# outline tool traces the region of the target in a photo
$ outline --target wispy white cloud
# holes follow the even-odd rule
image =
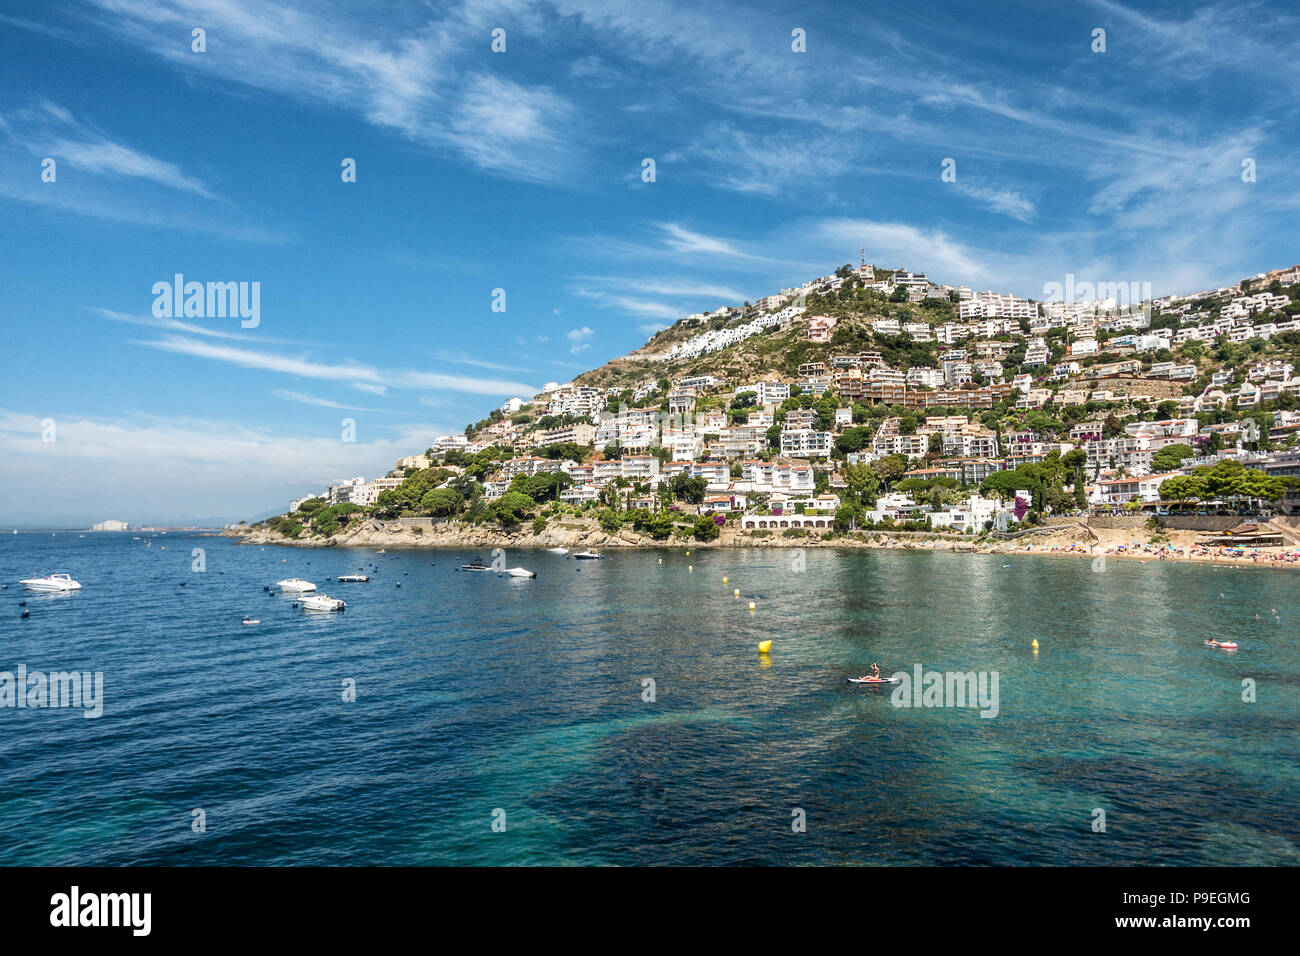
[[[591,343],[585,340],[594,335],[594,331],[584,325],[582,328],[571,330],[565,334],[571,344],[570,349],[570,354],[577,354],[591,348]]]
[[[247,341],[247,336],[217,328],[195,325],[174,319],[158,318],[151,316],[138,316],[98,307],[92,307],[88,310],[114,322],[164,330],[167,331],[214,338]]]
[[[850,248],[859,243],[873,250],[883,250],[905,263],[921,264],[933,274],[962,277],[962,281],[990,278],[991,269],[977,257],[977,252],[939,230],[924,230],[907,224],[843,218],[832,218],[819,221],[813,226],[815,233],[843,248]]]
[[[42,100],[33,105],[0,112],[0,197],[53,209],[70,217],[91,217],[173,231],[198,232],[254,243],[283,243],[287,238],[282,230],[261,226],[248,216],[234,218],[228,215],[229,204],[212,187],[177,164],[128,145],[52,101]],[[36,161],[53,160],[54,181],[46,182]]]
[[[662,232],[664,244],[674,252],[690,255],[707,255],[735,259],[752,259],[756,257],[743,251],[732,241],[700,233],[673,222],[659,223],[659,228]]]
[[[809,188],[816,189],[848,172],[860,157],[860,139],[842,134],[811,135],[803,128],[774,133],[756,133],[727,122],[704,131],[679,153],[668,157],[687,171],[696,170],[709,182],[728,190],[771,197],[787,196],[793,191],[806,192]]]
[[[176,336],[166,336],[160,339],[138,341],[134,344],[169,352],[222,362],[246,368],[282,373],[304,378],[346,382],[407,389],[440,389],[492,396],[524,392],[535,395],[537,388],[519,382],[479,378],[413,370],[384,370],[349,362],[333,364],[300,357],[217,344]]]
[[[443,351],[438,351],[435,356],[441,361],[498,371],[522,372],[526,373],[533,372],[532,368],[505,364],[497,362],[474,358],[458,353]]]
[[[391,414],[390,410],[361,407],[346,404],[301,392],[277,388],[272,390],[271,394],[279,398],[296,403],[326,408],[386,414]]]
[[[950,184],[961,194],[995,211],[1022,222],[1028,222],[1035,216],[1035,205],[1015,191],[978,186],[972,186],[963,182]]]
[[[328,10],[286,2],[265,2],[252,7],[219,0],[206,0],[199,9],[181,0],[90,0],[101,12],[97,27],[190,73],[198,72],[233,89],[254,88],[356,114],[375,126],[393,130],[414,143],[455,154],[482,168],[513,178],[558,183],[572,182],[582,116],[563,95],[542,85],[533,85],[475,68],[487,53],[491,28],[503,21],[525,34],[538,28],[538,17],[523,7],[508,11],[471,2],[452,6],[431,17],[426,10],[375,19],[368,8],[333,5]],[[175,40],[203,22],[209,38],[209,53],[199,57]]]
[[[708,281],[699,281],[681,277],[578,276],[577,281],[599,284],[616,289],[622,289],[662,296],[701,298],[715,299],[730,302],[737,302],[744,298],[743,294],[731,287]]]
[[[53,158],[58,163],[99,176],[145,180],[173,189],[212,199],[218,198],[208,186],[194,176],[185,173],[174,163],[152,156],[112,139],[102,132],[79,120],[68,110],[48,101],[42,101],[32,108],[14,110],[0,117],[0,129],[9,141],[35,156]]]
[[[637,298],[582,288],[576,288],[573,293],[580,297],[594,302],[603,307],[632,315],[676,319],[682,317],[690,311],[679,306],[656,300]]]

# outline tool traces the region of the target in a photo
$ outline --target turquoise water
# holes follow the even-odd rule
[[[539,572],[532,581],[453,571],[481,553],[240,547],[215,537],[58,534],[0,535],[0,669],[103,671],[104,716],[86,720],[78,710],[0,709],[0,863],[20,864],[1294,864],[1300,861],[1297,742],[1300,725],[1299,579],[1287,571],[1114,561],[1094,574],[1087,559],[807,550],[799,572],[789,550],[620,550],[603,562],[580,562],[540,552],[512,552],[508,560]],[[999,714],[988,720],[971,708],[895,708],[888,693],[847,684],[876,660],[884,671],[997,671]],[[297,575],[350,602],[343,614],[308,614],[262,586]],[[85,588],[67,596],[24,593],[17,579],[58,570],[68,570]],[[1242,646],[1233,654],[1201,647],[1202,638],[1232,635]],[[368,585],[325,581],[362,566],[373,575]],[[1242,702],[1242,679],[1257,681],[1257,703]],[[206,572],[192,571],[194,547],[206,549]],[[1106,833],[1092,832],[1094,808],[1106,811]],[[193,809],[206,812],[206,832],[192,832]],[[343,680],[356,680],[356,701],[342,701]],[[805,813],[806,832],[792,832],[793,810]],[[644,678],[655,680],[656,700],[643,701]],[[755,648],[765,638],[775,642],[766,662]]]

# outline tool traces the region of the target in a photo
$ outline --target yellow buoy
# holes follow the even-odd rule
[[[734,589],[733,593],[734,597],[738,599],[739,595],[739,589]]]
[[[770,652],[772,640],[766,640],[758,643],[758,649],[761,654],[766,654]]]
[[[688,550],[685,552],[688,557],[690,555],[690,551]]]
[[[1039,646],[1037,639],[1033,639],[1031,646],[1034,650],[1037,650]]]
[[[728,583],[728,579],[725,575],[722,579],[722,582],[724,585]]]
[[[755,602],[751,601],[748,606],[751,611],[755,610],[756,606]]]
[[[693,566],[688,566],[688,572],[693,572]]]

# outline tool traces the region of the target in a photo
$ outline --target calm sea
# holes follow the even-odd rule
[[[1298,864],[1300,741],[1300,578],[1280,571],[1112,561],[1098,574],[1086,559],[828,551],[754,551],[639,550],[588,563],[532,551],[507,556],[539,574],[532,581],[454,571],[459,563],[488,553],[242,547],[212,536],[34,533],[0,537],[0,671],[102,671],[104,715],[87,720],[79,710],[0,709],[0,863],[15,864]],[[998,673],[998,716],[969,707],[895,708],[888,693],[847,684],[876,660],[884,673],[914,669]],[[263,586],[299,575],[349,603],[343,614],[307,613]],[[66,570],[85,587],[71,596],[26,593],[18,579]],[[1200,646],[1211,635],[1240,641],[1234,654]],[[325,581],[364,567],[368,585]],[[1244,679],[1255,681],[1256,702],[1242,702]],[[200,547],[207,570],[192,569]]]

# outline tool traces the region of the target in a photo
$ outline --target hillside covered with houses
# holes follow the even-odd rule
[[[1034,301],[1007,294],[937,284],[922,273],[875,267],[863,261],[758,300],[686,316],[627,356],[531,396],[515,396],[460,434],[442,436],[426,451],[404,458],[384,477],[358,478],[305,494],[263,526],[291,538],[330,537],[363,519],[428,518],[443,525],[544,531],[554,521],[585,518],[608,535],[628,527],[643,537],[714,539],[725,525],[746,534],[837,535],[871,529],[945,530],[977,535],[1015,532],[1052,516],[1126,512],[1289,513],[1300,503],[1300,265],[1253,276],[1231,287],[1144,300],[1128,285],[1080,284],[1059,301]]]

